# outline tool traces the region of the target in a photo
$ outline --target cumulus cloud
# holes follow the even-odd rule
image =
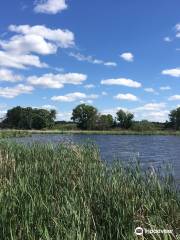
[[[78,53],[74,53],[72,52],[68,54],[70,55],[69,56],[73,57],[79,61],[83,61],[88,62],[93,64],[97,64],[111,67],[116,67],[117,65],[117,63],[108,61],[109,62],[105,62],[105,61],[94,58],[91,56],[86,56],[82,54]]]
[[[171,87],[169,86],[164,86],[160,87],[160,90],[164,91],[169,90],[171,90]]]
[[[12,99],[11,98],[17,97],[19,95],[23,94],[27,94],[31,93],[34,89],[32,86],[22,85],[24,84],[21,84],[17,85],[13,87],[0,87],[0,97]]]
[[[135,88],[139,88],[141,87],[141,83],[135,81],[130,79],[124,78],[120,78],[116,79],[109,79],[103,80],[102,79],[101,84],[106,85],[119,85]]]
[[[65,102],[73,102],[78,100],[93,99],[97,99],[98,97],[98,95],[94,94],[88,95],[84,93],[78,92],[73,92],[75,93],[71,93],[64,95],[58,96],[54,96],[50,99],[54,101]]]
[[[180,38],[180,23],[178,23],[175,25],[176,37],[179,38]]]
[[[136,96],[132,94],[128,93],[126,94],[119,94],[114,97],[116,99],[121,100],[134,101],[138,101],[138,100],[137,96]]]
[[[83,104],[93,104],[93,100],[81,100],[80,103]]]
[[[174,95],[172,96],[171,96],[167,99],[170,101],[175,101],[180,100],[180,95]]]
[[[102,94],[101,92],[102,96],[107,96],[109,94],[107,92],[103,91],[102,90]]]
[[[164,75],[168,75],[174,77],[180,77],[180,66],[179,68],[167,69],[163,70],[161,73]]]
[[[35,3],[35,6],[34,11],[37,13],[53,14],[57,14],[57,13],[62,11],[66,9],[67,9],[68,6],[67,5],[65,0],[40,0]]]
[[[149,121],[156,122],[156,121],[159,122],[165,122],[168,118],[169,111],[167,110],[159,110],[161,111],[149,112],[141,112],[141,115],[140,113],[138,117],[137,115],[138,118],[143,120],[144,119],[148,119]]]
[[[135,115],[135,119],[138,120],[142,120],[146,119],[150,121],[156,121],[165,122],[168,118],[169,110],[167,110],[167,107],[165,103],[161,102],[162,103],[148,103],[142,106],[135,108],[130,108],[118,107],[110,109],[104,109],[104,110],[100,112],[106,114],[111,113],[114,117],[119,109],[121,109],[127,112],[131,112]]]
[[[42,105],[41,108],[44,109],[51,110],[52,109],[56,110],[58,108],[56,106],[47,104],[48,105]]]
[[[13,36],[8,40],[1,40],[0,43],[0,47],[6,51],[17,54],[28,54],[32,52],[43,55],[52,54],[56,53],[58,48],[65,48],[72,47],[74,44],[74,34],[68,30],[56,29],[51,29],[46,27],[42,25],[31,26],[27,25],[20,25],[18,26],[14,25],[10,25],[9,28],[10,31],[17,33],[18,34]]]
[[[84,85],[84,88],[88,89],[95,88],[95,85],[93,84],[86,84],[88,85]]]
[[[175,26],[175,30],[178,31],[180,31],[180,23],[177,23]]]
[[[44,87],[49,88],[63,88],[65,84],[69,84],[78,85],[82,84],[87,78],[87,75],[78,73],[71,73],[61,74],[57,74],[47,73],[49,74],[45,74],[39,77],[37,76],[31,76],[27,78],[28,83],[30,83],[30,84]]]
[[[147,92],[151,93],[155,93],[155,90],[152,88],[145,88],[144,90]]]
[[[24,69],[28,67],[34,67],[43,68],[49,66],[45,63],[41,62],[38,56],[32,55],[23,55],[13,54],[8,52],[2,51],[0,51],[0,66],[3,67],[15,68]]]
[[[131,62],[135,61],[134,60],[134,55],[130,52],[127,52],[123,53],[119,56],[126,61]]]
[[[117,66],[117,63],[113,62],[104,62],[105,67],[106,66],[109,66],[112,67],[110,66],[115,67]]]
[[[56,119],[60,121],[60,120],[63,121],[70,121],[72,114],[72,112],[58,112],[56,116]]]
[[[23,78],[21,75],[17,75],[12,72],[12,71],[8,69],[3,68],[1,69],[0,70],[0,81],[15,82],[21,81]]]
[[[158,121],[163,122],[167,120],[168,118],[169,110],[167,110],[167,108],[166,103],[162,102],[158,103],[148,103],[143,106],[141,106],[130,110],[135,114],[135,117],[140,120],[147,119],[150,121]]]
[[[172,39],[169,37],[164,37],[164,41],[167,42],[172,42]]]
[[[159,94],[155,89],[151,88],[145,88],[144,91],[150,93],[154,93],[152,94],[158,95]]]
[[[165,109],[166,107],[166,103],[160,102],[162,103],[148,103],[143,106],[136,108],[133,110],[134,112],[149,111],[158,111],[162,109]]]

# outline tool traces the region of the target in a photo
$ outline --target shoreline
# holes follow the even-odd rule
[[[135,135],[146,136],[150,135],[171,136],[180,136],[180,131],[165,131],[161,130],[157,131],[143,131],[141,132],[137,131],[115,130],[104,130],[99,131],[93,130],[28,130],[4,129],[0,129],[0,134],[1,132],[5,133],[16,132],[22,133],[33,134],[72,134],[93,135]]]

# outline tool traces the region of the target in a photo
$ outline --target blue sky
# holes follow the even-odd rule
[[[0,25],[0,116],[4,115],[7,109],[17,105],[50,108],[56,108],[58,113],[58,119],[69,119],[73,108],[80,103],[94,104],[100,112],[114,114],[120,108],[133,112],[137,119],[147,119],[157,121],[166,121],[170,110],[180,105],[180,16],[179,12],[180,4],[179,0],[153,0],[149,1],[139,0],[93,0],[89,1],[79,0],[48,0],[40,1],[18,0],[2,0],[0,11],[1,20]]]

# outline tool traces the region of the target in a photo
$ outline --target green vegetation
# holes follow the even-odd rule
[[[54,130],[31,130],[27,131],[30,132],[32,134],[82,134],[89,135],[93,134],[98,135],[169,135],[180,136],[180,131],[175,131],[167,130],[161,131],[163,130],[143,131],[125,130],[114,129],[112,130],[67,130],[63,129],[63,130],[56,129]]]
[[[90,144],[81,146],[69,145],[66,144],[57,146],[49,145],[32,145],[31,147],[2,141],[0,143],[0,181],[1,185],[0,192],[0,235],[2,240],[51,240],[75,240],[130,240],[137,239],[134,234],[134,229],[138,226],[144,227],[148,229],[172,229],[174,234],[179,226],[180,197],[170,173],[165,176],[160,178],[159,173],[152,169],[146,172],[138,164],[135,166],[124,166],[117,163],[110,167],[102,163],[99,157],[99,153],[97,148]],[[160,235],[156,234],[147,236],[143,239],[176,239],[171,235]]]
[[[170,112],[169,117],[169,122],[167,121],[166,123],[152,122],[146,121],[148,120],[136,121],[134,119],[134,115],[121,109],[117,111],[115,119],[111,114],[106,114],[108,115],[98,113],[98,111],[95,107],[84,104],[79,104],[74,110],[73,108],[72,116],[71,120],[72,119],[76,125],[74,128],[76,127],[82,130],[111,130],[113,131],[114,129],[123,131],[125,130],[129,130],[137,132],[144,132],[149,131],[147,132],[165,131],[169,130],[173,131],[176,130],[176,131],[180,129],[180,108],[178,108]],[[70,126],[73,127],[73,125]]]
[[[133,124],[134,115],[132,113],[126,112],[122,110],[120,110],[115,114],[117,115],[117,119],[119,122],[119,126],[123,129],[129,129]]]
[[[71,119],[76,123],[78,128],[85,130],[90,130],[95,128],[97,119],[97,114],[98,112],[96,108],[92,106],[84,104],[79,104],[74,110],[73,108],[72,117]]]
[[[177,130],[180,130],[180,107],[176,109],[171,111],[169,115],[170,119],[169,125],[171,126],[169,127],[172,127]]]
[[[100,115],[98,120],[96,124],[97,124],[97,129],[101,130],[105,130],[112,129],[114,125],[114,120],[111,114],[106,114],[108,115],[102,114],[104,115]]]
[[[8,111],[5,119],[2,124],[3,127],[22,129],[37,129],[50,128],[54,125],[54,121],[56,117],[56,111],[54,110],[50,110],[50,111],[43,109],[32,109],[31,107],[23,108],[19,106],[8,110]]]
[[[10,130],[1,130],[0,133],[0,139],[4,138],[19,137],[31,136],[31,133],[27,131]]]

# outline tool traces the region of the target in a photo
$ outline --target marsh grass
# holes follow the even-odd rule
[[[93,135],[132,135],[145,135],[149,136],[153,135],[168,136],[170,135],[175,136],[180,136],[180,131],[176,131],[170,130],[171,131],[163,130],[146,131],[142,131],[124,130],[118,130],[120,129],[114,130],[49,130],[46,129],[42,130],[29,130],[30,133],[35,134],[68,134]]]
[[[31,136],[31,133],[27,131],[23,130],[0,130],[0,139],[5,138],[20,137]]]
[[[139,239],[134,234],[134,229],[138,226],[144,227],[148,229],[173,229],[173,235],[147,235],[142,239],[175,239],[175,232],[178,230],[179,222],[180,197],[172,178],[171,174],[161,177],[154,169],[144,172],[138,163],[134,166],[124,166],[118,163],[108,167],[100,160],[98,148],[91,144],[87,144],[80,146],[69,144],[62,144],[58,146],[38,144],[34,144],[30,146],[20,145],[1,140],[0,148],[0,239],[5,240],[82,240],[128,240]]]

